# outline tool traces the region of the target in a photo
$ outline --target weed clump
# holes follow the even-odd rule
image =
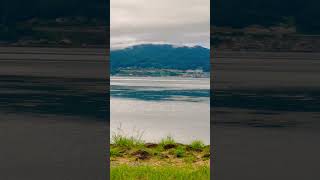
[[[175,141],[171,136],[167,136],[167,137],[162,139],[159,144],[162,148],[167,149],[175,148],[177,146]]]
[[[117,147],[122,147],[131,148],[135,147],[144,146],[144,142],[143,140],[132,137],[127,137],[120,135],[113,135],[112,140],[112,144]]]
[[[122,152],[117,148],[111,148],[110,151],[110,157],[121,157],[122,156]]]
[[[175,151],[175,156],[179,158],[184,157],[186,152],[184,148],[182,146],[178,146]]]
[[[202,141],[196,140],[194,141],[190,144],[190,146],[191,150],[200,151],[202,151],[205,147],[205,145]]]

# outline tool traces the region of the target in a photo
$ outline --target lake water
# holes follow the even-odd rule
[[[210,100],[209,96],[210,80],[206,78],[195,78],[163,77],[111,77],[111,97],[110,101],[111,107],[111,119],[110,126],[111,134],[118,133],[131,136],[142,136],[142,139],[149,142],[156,142],[169,135],[173,137],[178,141],[183,143],[187,143],[193,140],[201,140],[207,144],[210,142]]]

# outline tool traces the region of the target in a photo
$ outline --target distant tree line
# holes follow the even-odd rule
[[[22,21],[28,19],[36,17],[39,18],[51,18],[73,16],[81,16],[99,18],[105,18],[108,24],[109,18],[109,5],[107,0],[0,0],[0,24],[9,25],[18,21]]]
[[[56,18],[66,18],[83,17],[88,19],[86,23],[80,24],[84,26],[87,24],[92,24],[94,18],[96,24],[104,26],[109,24],[109,0],[0,0],[0,41],[13,42],[17,41],[23,37],[31,37],[35,39],[43,38],[46,39],[53,39],[54,33],[42,32],[38,32],[34,31],[33,26],[28,25],[29,20],[36,19],[40,20],[45,24],[50,21],[51,25],[59,24],[54,22]],[[71,23],[68,22],[64,24]]]
[[[320,33],[320,13],[319,9],[320,5],[320,0],[212,0],[211,3],[211,24],[217,26],[228,26],[232,27],[237,28],[243,27],[255,24],[257,25],[268,26],[278,25],[280,23],[288,23],[291,25],[295,25],[298,31],[304,33]]]

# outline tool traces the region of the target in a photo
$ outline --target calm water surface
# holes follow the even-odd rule
[[[209,79],[198,79],[171,77],[111,77],[111,130],[111,134],[118,133],[129,135],[138,136],[142,134],[142,138],[147,141],[158,141],[162,138],[169,135],[174,137],[177,141],[187,143],[196,139],[200,139],[206,143],[210,143],[210,106],[209,93],[210,83]]]

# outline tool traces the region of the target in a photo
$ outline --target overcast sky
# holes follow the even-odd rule
[[[111,48],[116,49],[144,43],[167,43],[177,45],[186,45],[190,46],[197,45],[209,47],[210,27],[210,0],[111,0]]]

